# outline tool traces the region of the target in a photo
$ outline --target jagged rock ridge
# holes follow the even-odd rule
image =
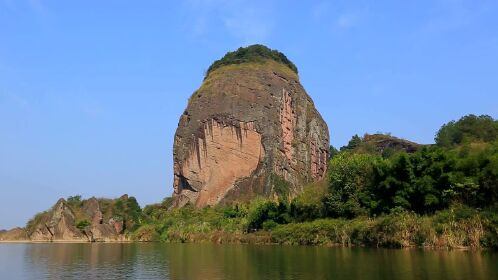
[[[136,214],[141,212],[135,198],[124,195],[118,199],[98,199],[94,197],[86,200],[73,199],[70,201],[62,198],[49,210],[38,214],[28,222],[27,228],[16,228],[9,231],[0,232],[0,241],[23,241],[46,242],[102,242],[125,241],[130,238],[126,235],[128,229],[132,229],[137,223],[138,218]]]
[[[175,137],[174,150],[174,187],[175,207],[180,207],[190,202],[199,207],[234,201],[247,200],[259,195],[269,197],[291,198],[300,192],[305,184],[322,179],[326,171],[329,148],[329,134],[327,126],[316,109],[313,102],[300,83],[296,72],[286,64],[262,57],[252,61],[220,66],[208,74],[199,90],[193,94],[186,109],[179,122]]]

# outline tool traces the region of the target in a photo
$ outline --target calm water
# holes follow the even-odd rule
[[[334,248],[263,246],[190,244],[0,244],[0,279],[168,279],[398,279],[476,279],[498,279],[498,254],[490,252],[475,253],[462,251],[443,252],[439,251],[368,249],[356,248],[352,249]]]

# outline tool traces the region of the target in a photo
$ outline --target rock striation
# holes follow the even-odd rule
[[[174,200],[173,207],[181,207],[188,203],[201,207],[236,201],[248,200],[257,196],[263,196],[275,198],[290,198],[302,191],[305,184],[323,179],[326,170],[329,153],[329,132],[326,124],[316,109],[312,100],[300,83],[295,69],[286,64],[264,56],[259,56],[259,48],[254,57],[241,63],[224,64],[209,72],[201,86],[191,97],[187,107],[180,119],[174,142]],[[237,58],[252,51],[255,46],[251,46],[226,55]]]

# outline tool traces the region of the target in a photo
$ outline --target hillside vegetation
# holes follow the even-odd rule
[[[305,187],[305,191],[294,199],[277,201],[259,198],[250,202],[199,209],[191,205],[172,210],[172,198],[166,198],[163,202],[140,209],[134,198],[113,200],[98,199],[104,217],[124,220],[126,232],[136,241],[195,242],[348,246],[455,248],[498,248],[498,134],[496,130],[497,121],[488,116],[476,116],[470,115],[444,125],[436,134],[436,145],[421,145],[388,135],[354,136],[348,145],[332,153],[326,180]],[[83,231],[90,221],[81,210],[85,201],[78,196],[67,199],[75,214],[79,228]],[[48,213],[41,213],[28,223],[27,229],[45,217]]]

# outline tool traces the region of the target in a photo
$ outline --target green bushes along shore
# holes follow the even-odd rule
[[[498,248],[498,122],[490,117],[469,115],[457,121],[446,124],[436,134],[436,145],[420,145],[388,135],[367,135],[363,138],[355,136],[348,145],[338,151],[333,148],[327,178],[322,182],[308,186],[302,194],[290,201],[286,200],[274,201],[260,198],[247,203],[198,209],[192,206],[169,210],[171,199],[165,199],[162,203],[145,207],[143,211],[144,223],[133,235],[136,240],[173,242],[266,243],[301,245],[404,247],[457,248]]]
[[[109,203],[109,213],[129,222],[125,234],[137,241],[237,243],[342,246],[457,248],[498,248],[498,121],[488,116],[470,115],[444,125],[436,134],[434,145],[421,145],[384,134],[354,136],[348,144],[339,150],[331,147],[330,165],[325,180],[305,187],[304,192],[291,200],[278,187],[274,191],[273,200],[260,198],[247,202],[198,209],[191,205],[178,209],[171,209],[172,198],[167,198],[161,203],[147,206],[142,209],[135,203],[130,204],[123,208],[119,200]],[[81,205],[80,197],[74,197],[68,202]],[[77,227],[84,228],[88,224],[82,221]],[[34,218],[27,227],[40,218],[43,214]],[[131,196],[131,202],[136,202]]]

